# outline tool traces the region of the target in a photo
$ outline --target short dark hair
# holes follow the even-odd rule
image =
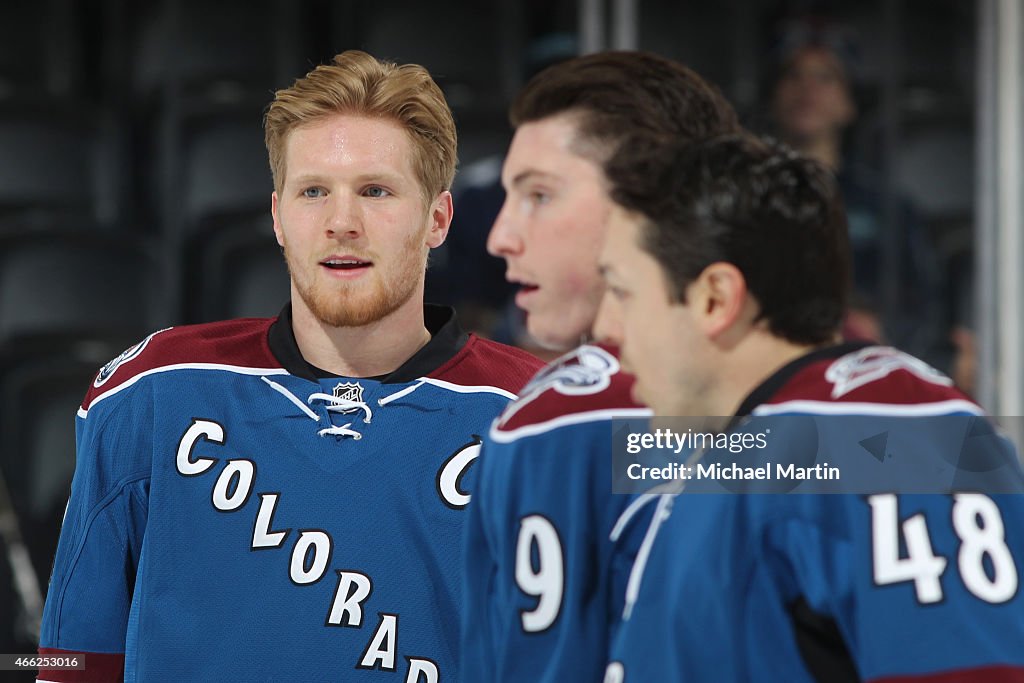
[[[640,246],[658,261],[669,280],[673,299],[685,303],[685,289],[713,262],[727,262],[737,266],[760,307],[759,319],[766,319],[773,335],[801,344],[819,344],[833,339],[841,325],[850,288],[850,252],[845,214],[835,180],[826,168],[778,143],[748,135],[731,135],[683,147],[662,139],[646,137],[630,139],[604,167],[612,186],[611,196],[618,205],[645,218]]]
[[[578,57],[553,65],[532,78],[512,103],[509,118],[513,127],[564,113],[579,115],[579,136],[577,147],[582,155],[602,163],[618,149],[628,135],[639,132],[673,137],[683,144],[740,130],[734,109],[718,90],[690,69],[676,62],[654,54],[640,51],[609,51]]]

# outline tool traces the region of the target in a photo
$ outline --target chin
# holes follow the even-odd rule
[[[560,329],[555,326],[551,327],[531,324],[528,318],[527,329],[531,337],[537,344],[545,349],[553,351],[568,351],[578,346],[584,337],[583,333],[573,335],[567,334],[565,329]]]

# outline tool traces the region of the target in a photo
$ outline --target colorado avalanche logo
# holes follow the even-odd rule
[[[153,337],[157,334],[172,328],[166,328],[152,333],[140,342],[128,348],[101,368],[94,381],[93,386],[98,388],[105,384],[120,366],[132,360],[140,355]]]
[[[608,388],[612,376],[618,372],[620,368],[618,360],[608,352],[596,346],[584,345],[557,360],[550,366],[539,373],[521,392],[523,396],[541,392],[551,387],[562,394],[571,395],[596,394]]]
[[[361,403],[363,399],[363,387],[359,384],[355,382],[344,382],[336,385],[332,391],[333,396],[341,400]]]
[[[833,384],[831,394],[832,398],[838,398],[858,388],[884,377],[897,370],[904,370],[927,382],[944,386],[952,386],[952,380],[922,361],[907,354],[890,347],[874,346],[843,356],[830,365],[825,373],[825,380]]]
[[[520,399],[509,405],[498,420],[499,427],[509,423],[518,412],[549,389],[567,396],[577,396],[601,393],[610,385],[612,376],[619,372],[620,364],[612,354],[596,346],[584,345],[563,356],[544,369],[529,382],[520,393]]]

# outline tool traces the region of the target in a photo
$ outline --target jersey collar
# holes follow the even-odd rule
[[[859,342],[848,342],[816,349],[784,365],[752,391],[742,402],[734,417],[730,422],[729,427],[733,427],[741,419],[751,414],[756,407],[768,401],[774,396],[801,370],[811,364],[822,360],[839,358],[851,352],[878,344],[873,342]]]
[[[467,343],[469,336],[460,326],[453,308],[425,303],[424,310],[425,325],[431,335],[430,341],[415,353],[398,368],[380,380],[384,383],[405,383],[429,374],[455,356]],[[299,351],[292,327],[292,311],[290,301],[282,310],[277,319],[271,324],[268,335],[268,342],[271,352],[290,374],[314,382],[321,378],[334,376],[309,364]]]

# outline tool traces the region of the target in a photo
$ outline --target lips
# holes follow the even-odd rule
[[[333,256],[321,261],[320,265],[331,270],[338,271],[355,271],[372,267],[373,262],[353,256],[346,255],[344,256]]]
[[[515,296],[515,304],[521,309],[528,310],[533,296],[540,288],[536,285],[531,283],[519,282],[519,290]]]

